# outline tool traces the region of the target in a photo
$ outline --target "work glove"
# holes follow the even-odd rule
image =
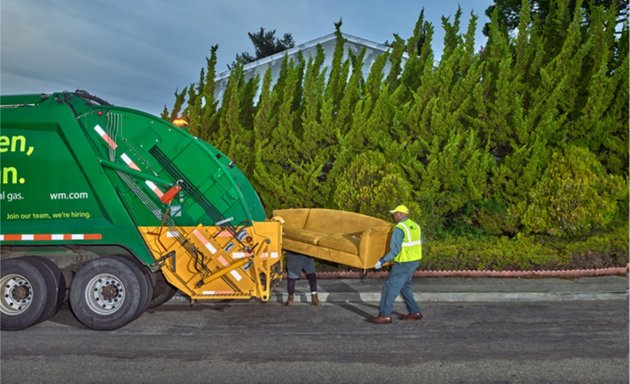
[[[384,263],[380,260],[375,264],[374,268],[377,269],[377,270],[382,268],[383,264]]]

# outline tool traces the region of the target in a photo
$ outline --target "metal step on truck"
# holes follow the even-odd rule
[[[268,301],[274,288],[282,278],[282,224],[267,219],[258,194],[235,163],[214,147],[166,121],[139,111],[114,106],[83,91],[46,94],[0,96],[0,268],[1,272],[0,323],[2,330],[20,330],[51,318],[66,300],[74,316],[86,327],[97,330],[111,330],[121,327],[137,318],[147,309],[165,303],[178,289],[192,300],[257,299]]]

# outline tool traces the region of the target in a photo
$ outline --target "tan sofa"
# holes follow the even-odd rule
[[[283,229],[283,248],[287,250],[321,259],[362,269],[370,269],[388,251],[390,234],[393,224],[383,220],[373,217],[351,212],[327,209],[311,208],[273,210],[274,217],[280,217],[284,220]]]

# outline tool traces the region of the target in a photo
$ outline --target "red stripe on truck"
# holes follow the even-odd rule
[[[78,240],[102,240],[102,234],[0,234],[0,241],[45,241]]]
[[[111,137],[98,125],[97,124],[94,128],[94,129],[99,135],[111,148],[115,150],[117,147],[117,145]]]

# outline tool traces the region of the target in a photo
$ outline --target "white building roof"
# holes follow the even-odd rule
[[[336,44],[336,37],[335,32],[321,37],[302,44],[297,45],[289,49],[247,64],[243,68],[246,80],[258,75],[261,81],[268,67],[272,67],[272,85],[276,81],[279,75],[281,64],[285,57],[294,58],[301,52],[306,61],[317,54],[317,46],[321,46],[324,52],[325,57],[323,67],[329,67],[332,61]],[[363,75],[366,79],[371,67],[377,57],[381,54],[390,51],[391,47],[358,37],[342,33],[344,40],[344,54],[346,57],[349,50],[358,55],[362,49],[366,49],[366,54],[364,58]],[[227,86],[227,83],[231,72],[229,70],[218,74],[215,80],[215,97],[219,100],[221,100]],[[388,61],[383,72],[388,73],[390,68],[390,64]],[[403,55],[403,64],[407,60],[408,56],[405,52]]]

